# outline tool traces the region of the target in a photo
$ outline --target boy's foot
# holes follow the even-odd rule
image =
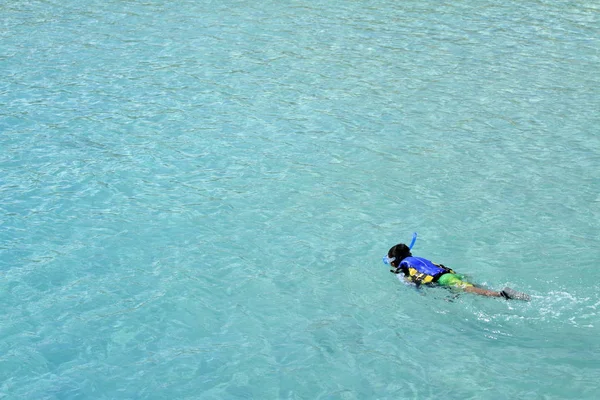
[[[508,299],[512,299],[526,301],[530,301],[530,296],[524,293],[520,292],[519,292],[508,287],[505,287],[500,293],[504,298]]]

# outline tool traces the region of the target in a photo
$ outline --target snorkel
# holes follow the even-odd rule
[[[391,261],[392,262],[396,260],[396,257],[390,257],[387,255],[385,255],[382,259],[383,263],[386,265],[391,265]],[[417,239],[417,232],[414,232],[412,238],[412,239],[408,247],[410,251],[413,247]]]
[[[416,241],[417,237],[417,232],[414,232],[412,238],[410,245],[408,246],[409,248],[409,250],[413,250],[412,249]]]

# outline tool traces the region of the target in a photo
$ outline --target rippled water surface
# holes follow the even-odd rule
[[[131,1],[0,1],[0,339],[0,399],[597,399],[600,376],[600,271],[600,134],[600,5],[584,1],[479,2],[399,1]],[[380,258],[396,242],[409,240],[413,230],[420,233],[413,253],[444,263],[490,289],[510,286],[533,295],[530,303],[506,302],[432,288],[418,291],[397,281]]]

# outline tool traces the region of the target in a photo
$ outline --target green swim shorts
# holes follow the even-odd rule
[[[446,273],[439,277],[437,281],[441,286],[451,286],[463,288],[473,286],[471,283],[466,282],[462,280],[462,276],[455,274],[450,273]]]

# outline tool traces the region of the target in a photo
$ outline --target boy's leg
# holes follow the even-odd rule
[[[501,293],[481,288],[476,287],[472,284],[468,282],[462,280],[460,275],[449,273],[441,275],[437,282],[441,285],[448,287],[454,287],[462,289],[467,292],[486,296],[491,297],[501,297]]]

